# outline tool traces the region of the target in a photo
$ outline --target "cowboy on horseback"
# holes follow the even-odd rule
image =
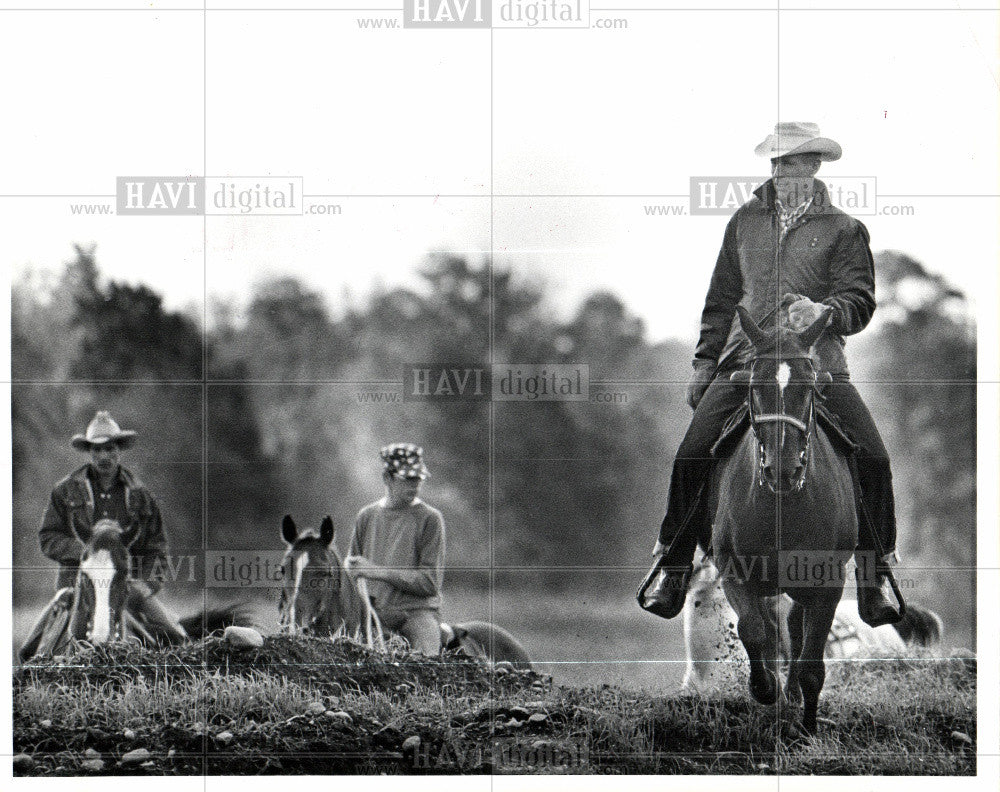
[[[747,366],[754,350],[736,315],[738,304],[761,325],[785,319],[792,330],[802,330],[829,314],[828,324],[813,346],[821,371],[831,374],[832,382],[823,390],[824,404],[852,443],[860,496],[857,500],[859,531],[857,551],[858,608],[861,618],[873,627],[898,621],[904,608],[891,573],[895,562],[896,527],[889,455],[867,408],[850,380],[844,349],[844,337],[864,330],[875,310],[874,267],[866,226],[833,206],[824,183],[814,178],[822,162],[839,160],[842,148],[834,141],[821,136],[815,123],[779,123],[754,152],[771,160],[772,178],[759,187],[728,223],[702,313],[701,330],[685,399],[695,412],[674,461],[665,516],[653,554],[659,557],[638,591],[641,607],[667,619],[676,616],[683,608],[697,543],[709,548],[712,517],[705,501],[713,464],[713,449],[728,419],[746,400],[746,386],[730,382],[730,374]]]
[[[357,516],[346,565],[352,576],[368,580],[371,603],[385,627],[406,637],[413,649],[426,655],[438,655],[441,647],[441,623],[440,612],[445,553],[445,526],[442,513],[418,497],[421,484],[430,474],[423,460],[423,449],[410,443],[395,443],[381,448],[385,497],[361,509]]]
[[[73,447],[90,455],[90,462],[57,483],[45,510],[39,535],[41,548],[44,554],[59,564],[56,582],[57,594],[36,625],[21,651],[22,660],[37,654],[51,654],[61,637],[61,630],[46,629],[53,619],[68,615],[84,546],[79,535],[89,535],[99,523],[114,522],[136,536],[129,546],[131,572],[127,584],[127,608],[142,619],[147,629],[175,643],[188,638],[177,617],[160,603],[155,596],[162,584],[166,561],[167,541],[159,508],[151,493],[132,472],[120,464],[121,452],[131,447],[137,436],[136,432],[122,429],[107,411],[98,411],[84,433],[75,435],[70,442]]]

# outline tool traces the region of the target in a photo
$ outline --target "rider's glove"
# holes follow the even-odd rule
[[[828,311],[828,306],[813,301],[802,295],[788,293],[784,295],[783,301],[789,303],[787,308],[788,316],[788,323],[791,330],[799,332],[810,326],[822,317],[824,312]]]
[[[686,392],[686,401],[692,409],[695,409],[703,396],[714,376],[716,368],[716,361],[704,360],[694,360],[694,372]]]

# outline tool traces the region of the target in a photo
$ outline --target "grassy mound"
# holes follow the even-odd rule
[[[265,674],[324,692],[389,690],[401,685],[419,685],[437,688],[446,686],[472,694],[529,684],[539,677],[528,673],[503,673],[498,677],[483,664],[458,653],[448,652],[434,659],[408,653],[401,643],[390,642],[387,652],[378,652],[352,641],[302,637],[271,636],[260,649],[234,649],[219,638],[210,638],[191,644],[152,651],[133,644],[116,643],[87,649],[71,657],[35,661],[15,672],[15,687],[56,683],[67,685],[90,684],[120,686],[142,679],[148,682],[168,682],[222,674],[231,677],[244,677]]]
[[[496,668],[452,654],[435,660],[411,656],[398,645],[378,654],[349,641],[272,637],[260,649],[233,651],[214,638],[180,649],[151,651],[125,646],[91,649],[71,659],[38,663],[15,674],[14,745],[17,775],[150,774],[565,773],[976,774],[975,663],[940,660],[831,664],[821,706],[823,724],[817,737],[790,736],[774,709],[752,704],[742,685],[734,684],[724,695],[660,697],[613,688],[555,688],[536,673]]]

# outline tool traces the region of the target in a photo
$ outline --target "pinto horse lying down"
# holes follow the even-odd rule
[[[117,640],[134,640],[146,646],[175,644],[201,638],[230,626],[250,626],[253,620],[242,605],[231,605],[197,611],[178,620],[179,630],[167,631],[146,618],[142,609],[132,605],[143,596],[144,583],[130,578],[129,546],[137,537],[137,526],[121,527],[116,520],[99,520],[90,530],[74,524],[74,529],[83,547],[79,568],[74,586],[61,589],[49,603],[17,654],[22,663],[36,657],[48,657],[70,653],[77,642],[94,646]],[[143,607],[158,607],[147,601]]]
[[[331,517],[325,517],[318,532],[310,529],[300,531],[291,516],[285,515],[280,533],[287,547],[282,563],[284,585],[279,602],[279,618],[283,631],[330,635],[342,630],[349,635],[361,634],[369,646],[379,646],[383,639],[381,624],[376,611],[372,608],[364,578],[358,578],[346,571],[344,562],[333,543],[334,525]],[[478,620],[451,625],[441,624],[442,647],[494,662],[506,662],[518,669],[531,669],[531,661],[524,647],[507,631],[491,623]]]
[[[739,660],[739,641],[736,629],[736,614],[726,599],[718,570],[709,558],[704,558],[695,570],[683,613],[686,672],[680,689],[689,692],[707,692],[715,689],[723,683],[729,668]],[[914,656],[914,647],[930,647],[939,643],[943,630],[942,620],[937,614],[918,605],[908,603],[903,620],[896,624],[872,628],[859,618],[855,600],[842,600],[837,607],[835,617],[826,643],[825,656],[829,660],[904,659]],[[775,619],[781,631],[779,644],[781,659],[787,661],[789,654],[789,637],[787,631],[787,616],[791,602],[785,597],[775,600]]]

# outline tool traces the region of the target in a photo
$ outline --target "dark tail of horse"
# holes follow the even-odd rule
[[[190,637],[194,640],[206,637],[217,631],[221,631],[230,626],[253,626],[254,622],[250,610],[243,604],[231,604],[221,607],[207,608],[203,611],[196,612],[179,620],[181,625]]]
[[[940,642],[943,629],[943,623],[939,615],[930,610],[914,604],[907,604],[906,610],[901,621],[893,625],[900,636],[907,644],[925,647],[932,647]]]

